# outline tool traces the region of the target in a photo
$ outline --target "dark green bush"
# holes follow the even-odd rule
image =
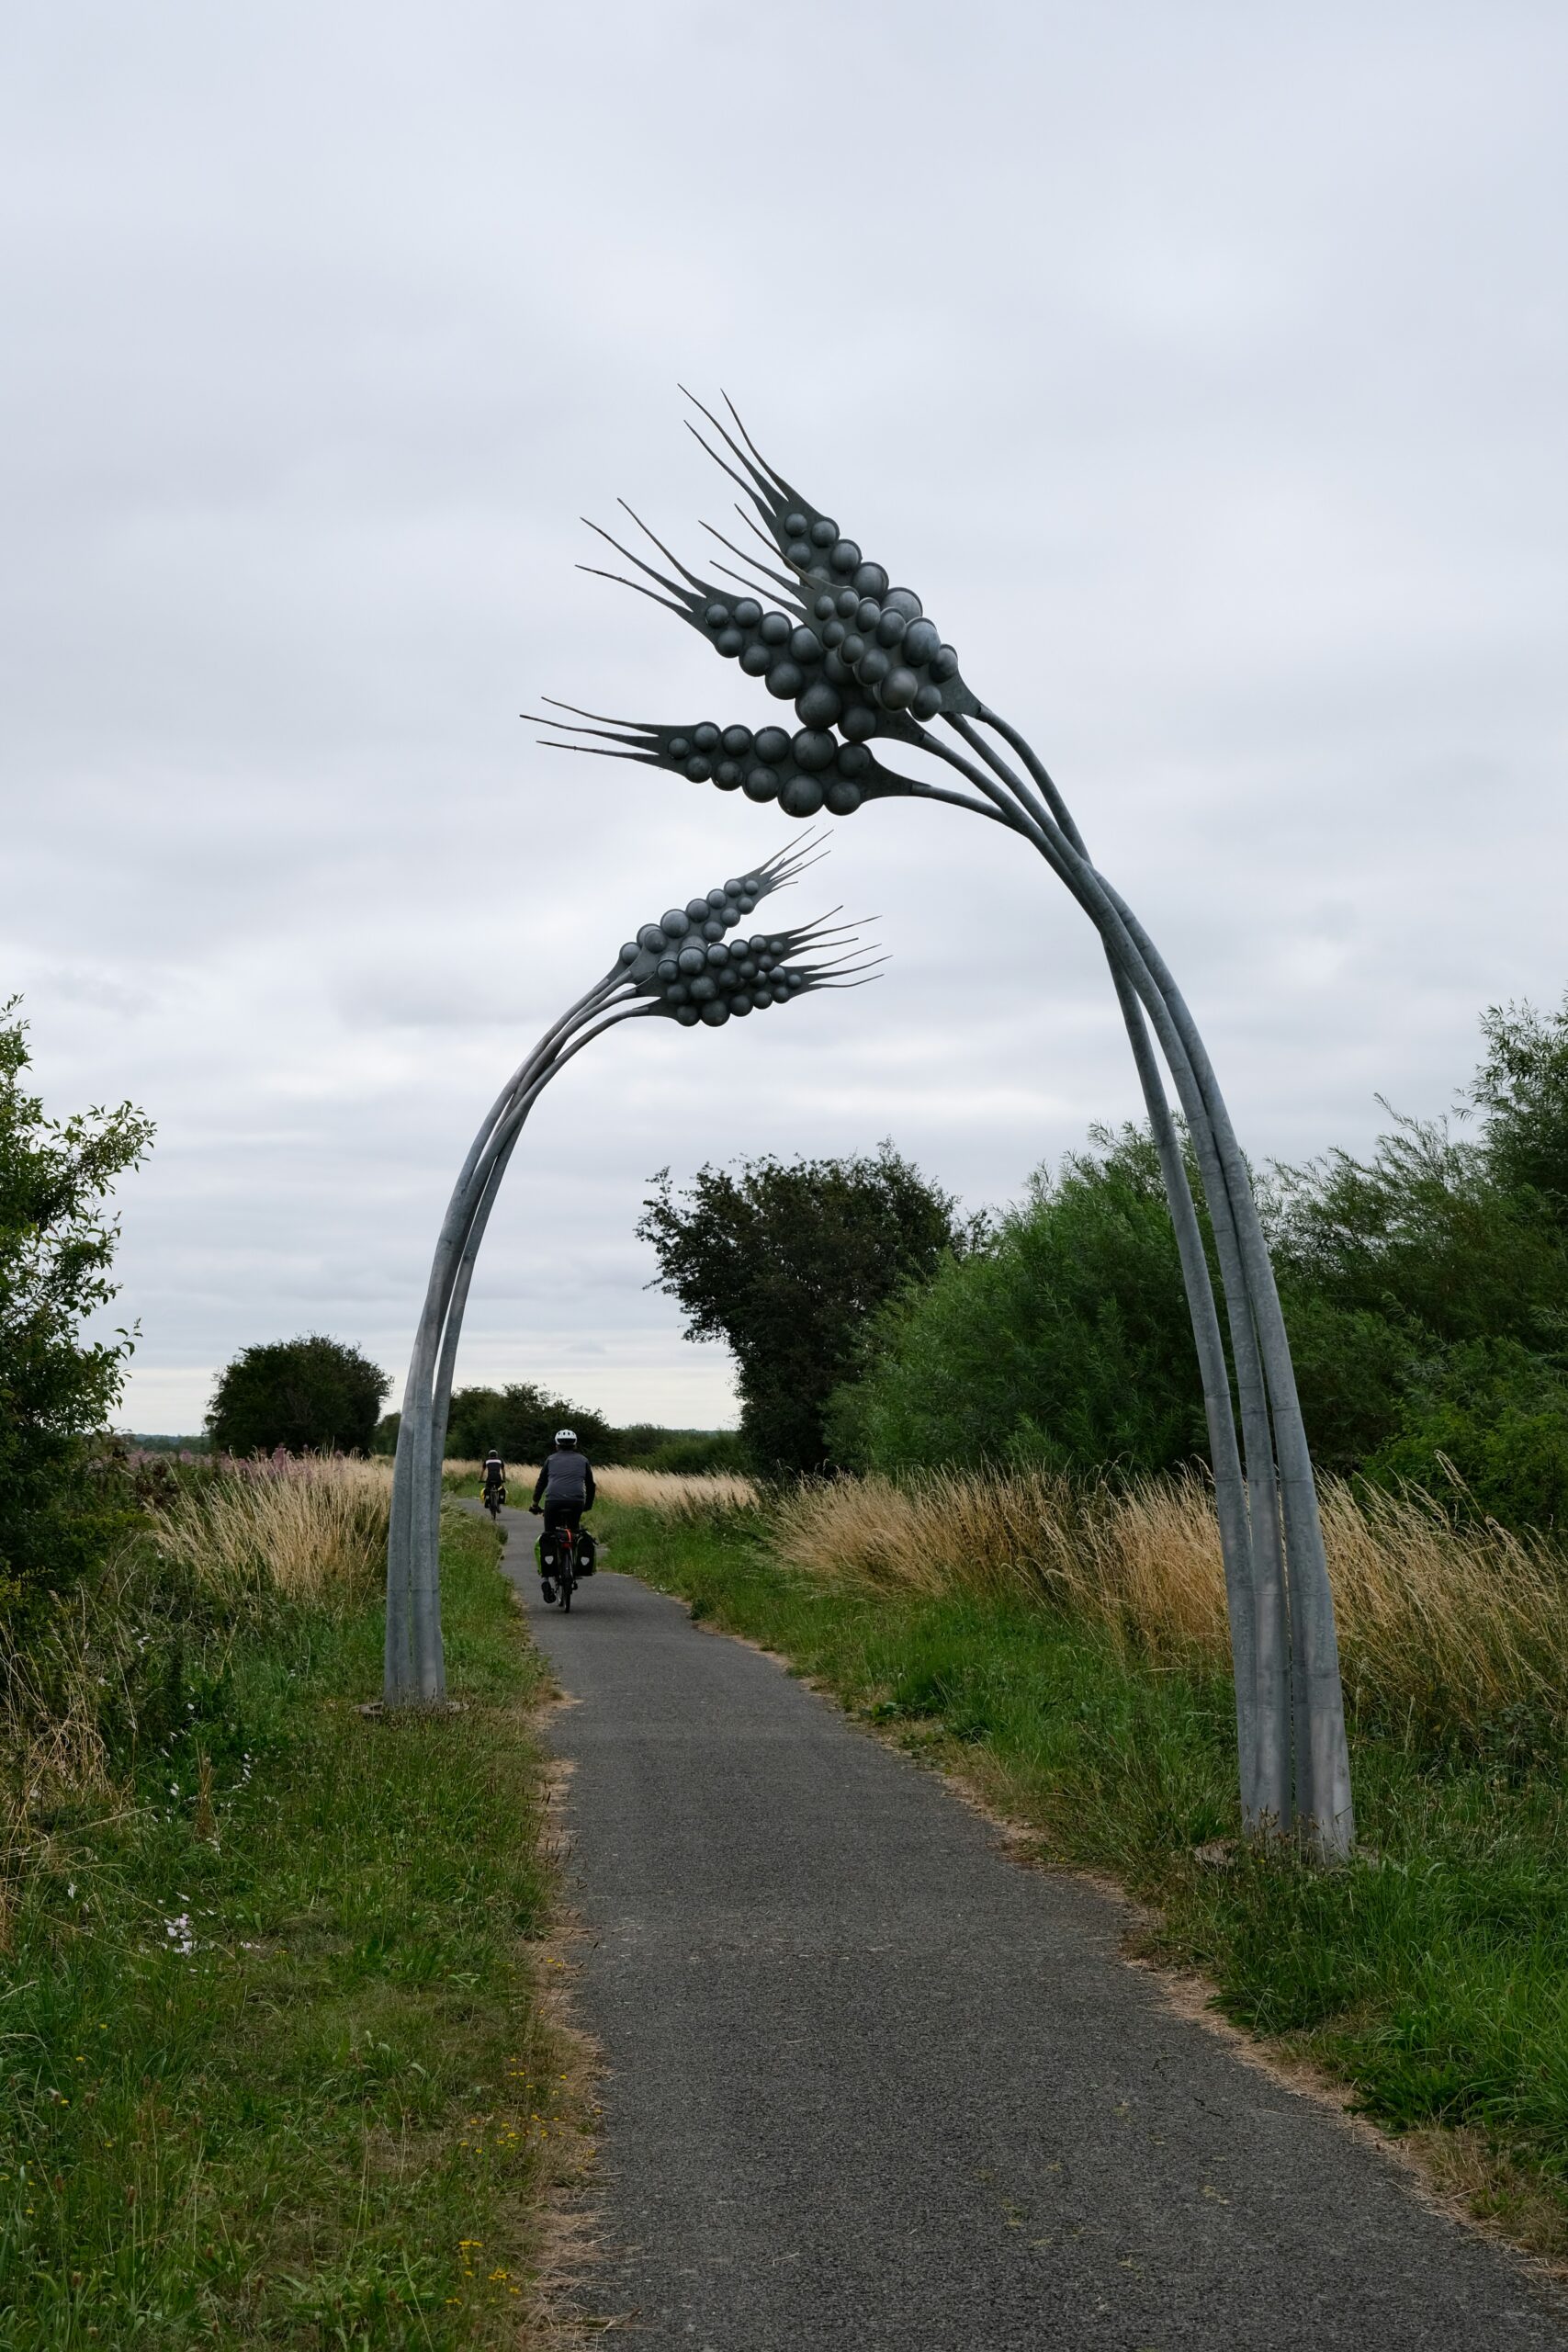
[[[1176,1246],[1154,1148],[1145,1134],[1094,1130],[1091,1151],[1068,1157],[1057,1176],[1036,1178],[1028,1201],[969,1253],[945,1257],[929,1283],[905,1285],[873,1321],[862,1345],[862,1376],[835,1394],[828,1417],[831,1442],[841,1461],[878,1470],[1008,1457],[1089,1473],[1115,1464],[1132,1472],[1174,1467],[1204,1451],[1201,1396]]]
[[[1552,1016],[1514,1006],[1484,1016],[1486,1052],[1458,1123],[1398,1116],[1365,1159],[1337,1150],[1303,1168],[1276,1168],[1262,1189],[1309,1438],[1321,1468],[1392,1483],[1413,1480],[1513,1526],[1568,1525],[1568,1005]],[[1206,1434],[1176,1250],[1150,1137],[1130,1129],[1091,1132],[1091,1149],[1068,1157],[980,1247],[898,1288],[860,1334],[854,1376],[834,1395],[827,1425],[838,1459],[876,1469],[1025,1458],[1073,1472],[1155,1471],[1205,1455]]]
[[[54,1121],[45,1115],[40,1099],[23,1091],[29,1061],[24,1024],[13,1001],[0,1008],[0,1613],[17,1634],[36,1616],[40,1596],[67,1588],[101,1558],[125,1522],[125,1498],[111,1480],[91,1474],[88,1435],[111,1419],[132,1337],[123,1330],[112,1341],[85,1342],[83,1323],[116,1295],[110,1271],[118,1230],[107,1206],[116,1179],[140,1163],[152,1139],[152,1124],[128,1104]]]
[[[207,1418],[212,1447],[228,1453],[333,1452],[369,1452],[382,1403],[390,1386],[389,1378],[352,1345],[315,1333],[288,1341],[254,1345],[241,1351],[220,1375]]]
[[[453,1396],[446,1450],[449,1459],[482,1459],[493,1447],[509,1464],[537,1463],[549,1449],[558,1428],[573,1428],[583,1450],[594,1459],[610,1459],[613,1432],[603,1417],[530,1383],[513,1383],[501,1389],[475,1385],[457,1391]]]
[[[618,1458],[655,1471],[691,1476],[724,1474],[745,1475],[750,1466],[749,1453],[739,1432],[728,1430],[674,1432],[645,1453],[633,1457],[623,1453]]]
[[[1542,1529],[1568,1528],[1568,1385],[1553,1365],[1510,1340],[1470,1341],[1439,1354],[1416,1370],[1402,1403],[1400,1426],[1366,1463],[1367,1476],[1382,1483],[1414,1482],[1452,1499],[1456,1510]]]

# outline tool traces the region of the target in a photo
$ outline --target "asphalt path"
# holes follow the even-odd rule
[[[554,1716],[550,1743],[569,1763],[572,1897],[588,1930],[577,2005],[604,2056],[600,2267],[584,2307],[620,2318],[629,2344],[698,2352],[1232,2352],[1375,2347],[1375,2352],[1568,2350],[1564,2311],[1522,2263],[1421,2201],[1404,2171],[1323,2106],[1278,2084],[1201,2025],[1173,2012],[1156,1978],[1120,1958],[1126,1913],[1084,1882],[1017,1866],[993,1830],[933,1776],[890,1751],[750,1646],[694,1627],[683,1607],[626,1576],[600,1571],[566,1616],[540,1605],[528,1515],[509,1510],[506,1563],[570,1705]]]

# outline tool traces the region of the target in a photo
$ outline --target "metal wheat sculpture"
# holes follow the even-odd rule
[[[685,1026],[718,1026],[824,989],[860,983],[873,967],[853,960],[852,934],[829,922],[739,938],[729,936],[760,902],[816,862],[811,840],[668,912],[621,948],[615,964],[542,1037],[491,1104],[461,1168],[438,1239],[405,1387],[396,1454],[388,1566],[384,1696],[388,1705],[440,1703],[446,1694],[438,1569],[442,1468],[457,1353],[473,1268],[489,1217],[525,1123],[544,1088],[585,1046],[627,1020],[662,1016]]]
[[[1315,1487],[1277,1288],[1245,1160],[1205,1046],[1169,968],[1127,903],[1096,866],[1056,785],[1021,732],[976,695],[920,603],[761,458],[730,404],[734,431],[695,401],[724,448],[690,430],[746,495],[742,524],[784,570],[704,526],[747,570],[716,562],[721,583],[699,579],[632,515],[669,569],[655,567],[600,532],[644,577],[605,572],[672,611],[795,713],[798,728],[620,725],[581,713],[547,724],[599,741],[569,746],[638,760],[779,807],[791,816],[852,815],[865,801],[897,797],[945,802],[1002,824],[1030,842],[1100,932],[1132,1046],[1170,1204],[1201,1375],[1229,1605],[1243,1816],[1249,1832],[1279,1832],[1292,1823],[1327,1858],[1346,1854],[1355,1835],[1337,1640]],[[1157,1058],[1168,1068],[1201,1179],[1224,1291],[1229,1362],[1179,1130]],[[930,754],[964,780],[964,791],[888,767],[871,745],[904,745]]]

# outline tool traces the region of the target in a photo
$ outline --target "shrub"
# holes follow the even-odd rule
[[[482,1460],[492,1447],[509,1463],[519,1464],[540,1458],[549,1449],[558,1428],[572,1427],[584,1451],[601,1459],[608,1454],[612,1434],[608,1424],[598,1413],[572,1404],[533,1383],[513,1383],[499,1390],[485,1386],[469,1386],[454,1393],[445,1451],[449,1457]]]
[[[209,1409],[207,1424],[213,1447],[235,1456],[257,1453],[368,1452],[390,1379],[353,1346],[318,1334],[287,1341],[252,1346],[243,1351],[221,1374]]]
[[[84,1343],[82,1323],[116,1295],[110,1272],[118,1227],[106,1209],[116,1178],[140,1163],[152,1139],[152,1124],[128,1104],[54,1121],[22,1086],[30,1059],[14,999],[0,1009],[0,1607],[17,1631],[28,1622],[42,1593],[65,1588],[102,1555],[124,1519],[113,1491],[87,1476],[86,1435],[108,1422],[118,1394],[132,1335],[121,1331],[113,1342]]]
[[[1513,1528],[1562,1525],[1568,1511],[1568,1004],[1550,1017],[1517,1006],[1485,1015],[1486,1054],[1457,1122],[1397,1114],[1365,1159],[1333,1150],[1304,1168],[1276,1167],[1262,1192],[1307,1432],[1320,1471],[1441,1488],[1462,1516],[1490,1516]],[[1206,1436],[1192,1340],[1156,1158],[1146,1130],[1091,1131],[1089,1150],[1070,1156],[977,1250],[940,1262],[930,1279],[902,1283],[861,1333],[826,1419],[837,1460],[882,1472],[1004,1461],[1121,1479],[1206,1460]],[[1474,1108],[1485,1117],[1473,1132],[1461,1125]]]
[[[638,1465],[660,1473],[688,1476],[716,1475],[745,1476],[750,1466],[746,1446],[739,1431],[717,1430],[671,1434],[645,1453],[633,1457]]]
[[[1568,1528],[1568,1384],[1552,1364],[1510,1340],[1475,1340],[1437,1355],[1416,1371],[1397,1429],[1366,1464],[1369,1477],[1396,1487],[1410,1483],[1446,1493],[1452,1487],[1454,1509],[1462,1516],[1483,1516],[1543,1529]]]
[[[862,1376],[837,1393],[829,1410],[829,1430],[839,1459],[878,1471],[1010,1457],[1064,1470],[1095,1471],[1113,1463],[1133,1473],[1174,1466],[1205,1452],[1201,1396],[1176,1245],[1154,1147],[1145,1134],[1091,1130],[1091,1150],[1067,1157],[1056,1176],[1038,1175],[1024,1205],[1007,1216],[994,1234],[963,1257],[948,1255],[925,1286],[905,1285],[877,1316],[861,1342]]]

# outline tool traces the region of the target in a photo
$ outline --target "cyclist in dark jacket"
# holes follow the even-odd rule
[[[553,1449],[541,1470],[534,1491],[533,1514],[543,1513],[545,1537],[565,1523],[577,1528],[583,1511],[593,1506],[595,1496],[593,1472],[585,1456],[578,1449],[575,1430],[565,1429],[556,1432]],[[546,1568],[542,1546],[540,1565],[543,1598],[547,1604],[554,1600],[553,1585]]]

